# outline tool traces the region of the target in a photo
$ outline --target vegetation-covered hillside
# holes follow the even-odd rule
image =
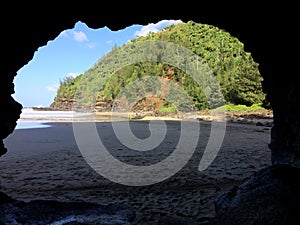
[[[108,54],[104,56],[92,67],[87,69],[86,72],[75,78],[67,78],[61,82],[55,99],[51,107],[56,108],[70,108],[74,102],[83,107],[100,110],[109,110],[115,100],[119,100],[120,93],[133,101],[139,96],[145,96],[148,92],[164,100],[164,106],[172,105],[172,101],[181,100],[177,90],[183,90],[190,98],[196,108],[201,109],[214,108],[220,106],[223,98],[226,104],[240,104],[249,106],[263,103],[265,96],[262,90],[262,77],[259,72],[258,65],[253,59],[250,53],[244,51],[243,43],[229,33],[212,25],[201,24],[190,21],[189,22],[172,25],[157,33],[151,33],[146,36],[137,38],[122,46],[114,47]],[[209,74],[213,80],[206,80],[206,87],[198,84],[207,78],[201,76],[198,81],[188,72],[198,70],[198,61],[201,62],[203,72]],[[161,92],[168,86],[167,96]],[[140,82],[147,82],[144,86]],[[173,43],[170,46],[164,43]]]

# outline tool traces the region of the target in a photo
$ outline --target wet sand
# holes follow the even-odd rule
[[[34,200],[83,201],[97,203],[103,205],[115,203],[130,205],[136,212],[135,224],[154,224],[162,218],[181,218],[197,220],[202,225],[214,216],[214,198],[231,185],[238,184],[256,171],[271,164],[271,153],[268,147],[270,140],[270,127],[249,124],[227,123],[225,136],[217,156],[207,169],[203,171],[198,170],[200,160],[202,156],[210,134],[211,123],[206,121],[192,121],[200,126],[199,141],[191,158],[185,166],[177,173],[164,181],[150,185],[142,186],[131,186],[113,182],[97,173],[86,161],[79,149],[74,136],[72,122],[68,121],[47,123],[52,126],[41,128],[16,130],[5,140],[5,144],[9,151],[6,155],[0,158],[0,171],[1,191],[19,200],[27,201]],[[114,157],[123,162],[137,166],[150,165],[166,158],[171,154],[178,142],[180,134],[180,121],[166,120],[167,132],[165,140],[153,151],[138,152],[125,148],[113,133],[112,122],[97,122],[96,126],[102,142]],[[150,135],[148,127],[148,120],[131,121],[131,130],[140,138],[146,138]]]

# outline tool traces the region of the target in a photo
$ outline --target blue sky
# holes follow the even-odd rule
[[[150,23],[144,26],[140,25],[133,25],[118,31],[112,31],[106,27],[95,29],[89,28],[86,24],[79,21],[75,24],[73,29],[69,29],[61,32],[59,36],[54,39],[49,41],[47,45],[39,48],[35,53],[33,58],[28,64],[23,66],[18,72],[14,80],[15,88],[15,94],[12,96],[25,107],[30,107],[39,106],[48,107],[53,101],[56,95],[57,88],[59,87],[59,82],[67,76],[76,76],[83,73],[95,64],[102,55],[110,51],[112,47],[121,45],[137,37],[146,35],[150,32],[156,32],[171,24],[178,24],[181,20],[163,20],[156,23]]]

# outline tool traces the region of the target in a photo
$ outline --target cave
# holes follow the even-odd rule
[[[228,191],[231,200],[226,199],[227,208],[219,211],[220,215],[213,224],[240,224],[236,221],[248,221],[248,224],[298,224],[293,221],[297,218],[297,201],[300,197],[298,186],[295,181],[299,178],[300,128],[300,112],[298,106],[300,102],[300,93],[298,88],[299,80],[296,75],[297,65],[295,53],[298,45],[296,32],[297,28],[295,6],[286,4],[282,5],[278,4],[269,8],[250,3],[253,5],[240,5],[224,7],[220,11],[202,10],[196,14],[188,16],[189,10],[183,16],[169,13],[173,11],[168,9],[159,15],[154,16],[133,14],[129,16],[112,15],[108,16],[100,13],[86,13],[85,15],[77,13],[68,13],[58,10],[53,13],[46,13],[35,16],[34,11],[30,12],[24,11],[20,13],[12,10],[9,15],[1,13],[2,25],[2,30],[5,34],[1,34],[2,49],[2,58],[0,82],[1,89],[0,98],[1,107],[0,116],[0,133],[1,137],[0,150],[2,156],[7,150],[3,142],[14,130],[22,109],[22,105],[13,99],[12,95],[16,87],[13,82],[18,70],[29,62],[39,47],[46,45],[48,41],[57,37],[62,31],[73,27],[78,20],[85,23],[91,28],[100,28],[106,26],[113,30],[122,29],[133,24],[145,25],[151,22],[157,22],[163,19],[179,19],[185,22],[192,20],[196,22],[210,24],[226,30],[243,42],[247,51],[251,52],[255,61],[259,63],[259,69],[263,77],[263,88],[271,105],[274,116],[269,147],[272,152],[272,166],[268,171],[264,170],[243,187]],[[250,189],[251,181],[269,188],[271,184],[277,185],[278,190],[268,192],[275,195],[289,189],[291,195],[283,195],[286,199],[278,201],[255,202],[259,204],[273,204],[273,208],[277,209],[276,219],[278,223],[272,222],[266,223],[270,218],[272,211],[261,215],[260,220],[246,215],[253,211],[231,206],[239,203],[233,196],[249,198],[254,195],[245,194],[242,190]],[[244,220],[237,218],[238,212],[244,212]],[[11,200],[3,196],[0,200],[5,203]],[[249,204],[247,209],[251,209],[257,205]],[[278,210],[284,206],[286,210]],[[276,182],[270,178],[276,178]],[[209,9],[206,5],[204,8]]]

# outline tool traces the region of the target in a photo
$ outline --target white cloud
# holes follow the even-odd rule
[[[142,29],[136,32],[135,31],[135,36],[139,37],[140,36],[145,36],[149,34],[151,32],[156,32],[159,30],[156,28],[156,24],[150,23],[152,24],[149,24],[145,26],[142,27]]]
[[[88,42],[87,47],[91,49],[96,47],[96,43],[89,43]]]
[[[46,107],[44,105],[40,104],[33,107],[40,108]]]
[[[113,43],[113,40],[109,40],[105,42],[107,43],[105,44],[107,44],[109,45]]]
[[[139,37],[140,36],[145,36],[149,34],[151,32],[157,32],[163,29],[163,28],[172,24],[177,24],[183,22],[180,20],[163,20],[153,24],[155,23],[151,23],[147,25],[142,27],[140,31],[135,32],[135,36]]]
[[[71,72],[67,74],[66,77],[75,78],[80,74],[77,73]]]
[[[75,41],[81,42],[88,41],[88,39],[85,33],[81,31],[77,32],[76,31],[72,31],[72,34]]]
[[[52,84],[54,85],[50,85],[46,87],[47,90],[51,92],[57,92],[57,91],[59,87],[59,85],[57,84]]]

